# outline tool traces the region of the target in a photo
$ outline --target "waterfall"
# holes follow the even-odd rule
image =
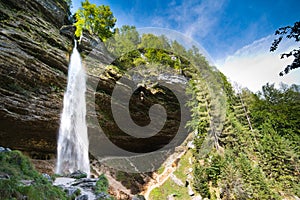
[[[75,40],[75,45],[71,57],[68,72],[68,78],[67,89],[64,95],[63,106],[63,110],[61,116],[57,149],[57,157],[56,174],[66,174],[71,173],[77,170],[80,170],[87,173],[88,177],[90,173],[89,159],[88,154],[88,138],[86,120],[86,103],[85,99],[86,85],[86,78],[85,71],[81,63],[80,55],[76,47],[78,47]]]

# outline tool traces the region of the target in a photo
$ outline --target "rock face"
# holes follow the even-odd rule
[[[62,101],[63,93],[66,83],[69,52],[72,50],[72,41],[64,36],[60,35],[59,28],[65,24],[69,24],[68,15],[68,7],[64,0],[52,0],[48,1],[40,0],[0,0],[0,18],[1,22],[0,33],[0,96],[1,100],[0,113],[0,143],[1,145],[27,151],[35,151],[48,153],[55,152],[56,146],[56,138]]]
[[[73,33],[75,29],[68,18],[68,7],[64,0],[0,0],[0,18],[1,22],[0,33],[0,97],[1,101],[0,112],[0,145],[33,153],[35,158],[52,158],[56,151],[57,137],[63,100],[63,95],[66,85],[69,57],[73,47]],[[166,108],[168,117],[166,124],[160,133],[150,138],[133,138],[129,135],[124,133],[117,125],[114,120],[111,109],[111,95],[116,84],[122,75],[120,72],[109,69],[104,65],[114,62],[115,58],[109,54],[101,41],[85,33],[82,38],[78,48],[84,60],[88,55],[95,54],[97,59],[94,63],[95,68],[86,66],[89,74],[89,80],[97,80],[97,86],[94,92],[90,87],[86,95],[95,94],[95,100],[96,118],[111,142],[127,151],[140,153],[149,152],[159,149],[171,141],[178,128],[180,121],[180,110],[179,103],[169,90],[163,86],[158,84],[152,87],[141,86],[134,92],[129,103],[131,117],[137,125],[142,126],[149,124],[150,120],[148,113],[151,106],[156,103],[162,105]],[[129,87],[123,85],[125,93],[132,92]],[[121,103],[118,107],[120,113],[126,108]],[[93,127],[89,127],[92,133]]]

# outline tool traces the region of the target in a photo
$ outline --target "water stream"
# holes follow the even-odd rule
[[[85,98],[86,86],[86,76],[77,47],[76,40],[75,45],[71,57],[68,72],[68,78],[67,89],[64,95],[63,106],[63,110],[61,116],[57,149],[57,158],[56,173],[61,174],[68,174],[78,170],[85,172],[89,177],[90,171],[88,152],[88,144],[89,146],[88,138],[86,120],[86,102]]]

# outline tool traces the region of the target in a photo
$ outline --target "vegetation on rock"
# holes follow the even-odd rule
[[[112,36],[114,33],[113,29],[115,25],[116,21],[116,19],[113,15],[112,11],[111,11],[109,6],[102,5],[98,6],[96,4],[92,4],[88,1],[90,0],[85,0],[82,4],[82,8],[78,9],[78,10],[75,15],[76,19],[76,24],[75,22],[76,30],[75,35],[79,38],[82,34],[82,30],[86,30],[91,34],[97,35],[102,41],[104,41],[108,38]]]
[[[0,173],[8,176],[8,178],[0,179],[0,189],[1,199],[24,199],[24,198],[37,200],[41,199],[58,200],[67,199],[66,193],[56,186],[52,186],[52,183],[47,179],[38,173],[33,167],[29,159],[23,155],[18,151],[11,151],[9,152],[0,152]]]
[[[211,199],[278,199],[299,196],[299,171],[300,167],[299,162],[300,157],[299,152],[299,115],[300,95],[299,86],[294,85],[290,86],[283,85],[277,90],[273,84],[267,84],[262,88],[262,92],[255,94],[246,89],[232,86],[224,75],[213,68],[208,63],[195,47],[187,50],[175,41],[168,41],[165,37],[148,34],[137,37],[134,27],[126,27],[115,34],[114,43],[107,42],[108,49],[120,57],[113,63],[123,71],[141,65],[151,66],[153,64],[176,69],[190,79],[187,91],[192,97],[188,104],[192,113],[192,119],[187,125],[195,132],[193,156],[194,160],[193,167],[193,187],[203,198],[207,197]],[[167,196],[167,187],[175,187],[170,180],[166,185],[156,189],[152,194],[154,199],[160,195]],[[215,107],[224,109],[226,116],[222,117],[222,112]],[[210,82],[208,85],[203,77],[209,77]],[[225,97],[220,97],[218,91],[222,91]],[[172,60],[172,56],[176,56],[177,60]],[[215,120],[220,120],[217,124]]]

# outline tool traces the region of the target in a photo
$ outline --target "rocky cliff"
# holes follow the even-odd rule
[[[48,158],[48,154],[55,155],[60,113],[62,109],[63,95],[66,85],[69,57],[73,47],[73,36],[74,28],[71,24],[68,7],[64,0],[34,0],[30,1],[20,0],[0,0],[0,18],[1,22],[0,33],[0,64],[0,96],[1,100],[0,113],[0,145],[29,152],[34,157]],[[78,48],[84,60],[91,55],[96,56],[96,62],[86,67],[89,75],[89,80],[95,80],[97,85],[94,92],[90,87],[87,96],[95,93],[96,111],[95,117],[104,131],[112,142],[125,150],[133,152],[149,152],[161,148],[172,140],[180,122],[180,111],[179,103],[167,87],[156,84],[153,88],[139,87],[130,100],[130,106],[131,116],[135,123],[143,127],[150,122],[148,114],[150,106],[156,103],[163,105],[166,109],[168,114],[167,123],[159,134],[150,138],[133,138],[122,131],[114,121],[111,110],[111,95],[117,81],[122,76],[121,72],[112,68],[107,68],[106,64],[113,62],[115,58],[109,54],[101,41],[85,33]],[[120,104],[118,108],[121,113],[126,108]],[[132,92],[126,85],[123,92]],[[93,127],[89,127],[89,131],[93,133]],[[140,94],[144,95],[141,101]]]
[[[69,54],[72,48],[72,40],[60,34],[60,28],[65,24],[70,24],[68,17],[69,10],[67,4],[62,0],[45,1],[41,0],[25,1],[27,0],[0,0],[0,18],[1,22],[0,33],[0,58],[1,62],[0,67],[0,95],[1,100],[0,115],[0,141],[1,145],[17,149],[28,151],[55,152],[57,131],[59,123],[59,116],[62,105],[63,92],[66,84],[68,61]]]

